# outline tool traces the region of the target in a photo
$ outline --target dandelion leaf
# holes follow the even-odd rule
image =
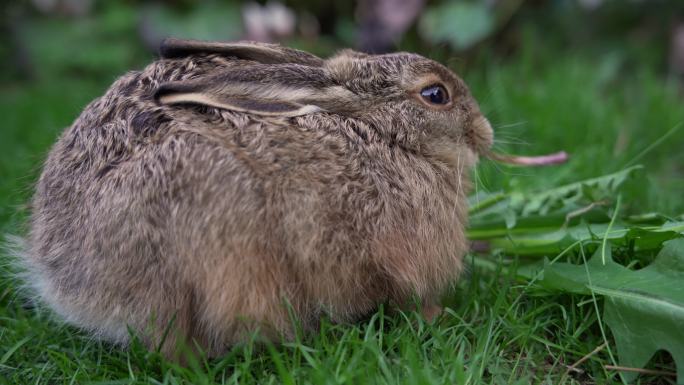
[[[684,237],[665,242],[661,250],[652,264],[640,270],[632,270],[617,263],[612,259],[609,244],[603,252],[600,246],[591,259],[584,265],[576,265],[568,263],[550,263],[546,260],[540,284],[551,289],[601,296],[605,298],[604,320],[611,332],[616,344],[619,364],[623,366],[642,368],[658,350],[664,350],[670,353],[674,360],[677,368],[677,383],[684,384]],[[632,373],[623,373],[624,379],[631,382],[636,375]]]

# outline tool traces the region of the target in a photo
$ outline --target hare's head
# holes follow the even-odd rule
[[[199,54],[218,54],[237,58],[236,65],[223,67],[208,76],[188,81],[165,83],[158,90],[156,96],[161,104],[193,103],[251,113],[257,115],[291,117],[318,113],[339,115],[364,122],[386,140],[416,151],[450,150],[456,152],[467,148],[473,155],[487,152],[493,140],[492,129],[462,80],[444,66],[416,54],[400,53],[381,55],[369,55],[347,50],[325,60],[304,52],[274,45],[255,43],[214,43],[168,39],[162,46],[162,57],[170,58]]]

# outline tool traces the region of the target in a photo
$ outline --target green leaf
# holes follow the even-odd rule
[[[419,30],[423,36],[434,43],[447,42],[457,49],[463,50],[469,48],[485,38],[494,31],[495,21],[493,13],[484,2],[473,2],[452,1],[430,8],[424,13],[419,21]]]
[[[470,225],[467,236],[473,240],[487,240],[490,248],[516,255],[548,255],[558,253],[575,242],[600,239],[606,234],[610,215],[611,202],[627,179],[642,167],[634,166],[614,173],[573,183],[539,192],[524,192],[498,193],[469,197]],[[634,248],[638,250],[651,250],[659,248],[664,241],[674,238],[683,231],[681,223],[676,222],[664,225],[665,217],[652,214],[647,217],[633,217],[634,223],[628,219],[617,223],[606,236],[615,244],[624,245],[628,242],[634,242]]]
[[[595,208],[604,206],[613,199],[626,180],[643,167],[636,165],[611,174],[589,179],[542,191],[524,192],[512,192],[507,194],[497,193],[485,196],[474,196],[469,198],[470,229],[474,230],[483,229],[491,230],[495,228],[502,230],[507,229],[506,224],[516,223],[518,227],[533,227],[554,224],[558,226],[565,224],[567,216],[578,217],[594,213],[594,218],[601,217],[607,221],[609,217],[596,211]],[[511,222],[510,215],[515,215],[517,220]]]
[[[591,241],[600,241],[606,238],[608,242],[615,246],[624,247],[629,247],[636,252],[655,250],[659,249],[664,242],[681,236],[684,232],[684,222],[668,222],[658,226],[638,226],[626,224],[615,224],[608,232],[608,224],[588,224],[584,223],[570,227],[543,229],[516,228],[508,231],[504,234],[497,230],[493,230],[488,233],[486,230],[476,231],[470,231],[468,236],[472,239],[487,239],[491,249],[503,252],[508,255],[540,256],[549,255],[554,255],[573,245]]]
[[[539,282],[542,286],[552,289],[582,294],[595,294],[605,297],[604,319],[606,324],[610,329],[616,342],[618,357],[621,365],[640,368],[644,366],[657,350],[666,350],[671,354],[677,366],[678,383],[684,382],[684,299],[684,238],[678,238],[664,243],[663,247],[653,263],[647,267],[636,271],[627,268],[615,262],[608,251],[603,262],[600,247],[586,265],[581,266],[565,263],[554,263],[544,262],[543,277]],[[625,380],[631,381],[634,375],[626,373]]]

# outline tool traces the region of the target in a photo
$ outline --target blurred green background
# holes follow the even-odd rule
[[[190,1],[19,0],[0,3],[0,234],[23,234],[28,202],[46,154],[62,130],[73,122],[87,103],[102,94],[120,74],[141,68],[154,59],[159,42],[166,36],[214,40],[246,39],[278,42],[326,56],[346,47],[378,53],[400,50],[417,52],[446,64],[466,81],[496,130],[496,150],[521,155],[536,155],[565,150],[571,159],[563,165],[540,168],[513,168],[483,160],[474,172],[476,193],[536,191],[620,170],[639,163],[645,168],[624,187],[620,214],[658,213],[659,217],[684,219],[684,0],[408,0],[240,2],[234,0]],[[228,376],[237,383],[303,383],[388,383],[382,378],[406,378],[406,383],[490,383],[561,383],[568,364],[596,353],[596,347],[605,342],[597,305],[583,297],[564,294],[536,296],[540,291],[515,280],[501,263],[490,262],[492,271],[470,264],[441,327],[416,329],[414,319],[383,316],[381,310],[367,325],[329,326],[306,342],[311,348],[293,344],[265,355],[237,347],[218,362],[192,369],[178,368],[167,372],[168,365],[138,346],[122,351],[58,323],[22,299],[21,288],[12,271],[11,252],[0,249],[0,383],[137,383],[213,383]],[[604,351],[587,360],[568,383],[609,383],[617,378],[602,365],[610,361]],[[659,355],[651,367],[673,372],[673,363],[669,355]],[[674,383],[646,378],[641,383]],[[282,369],[283,362],[295,372],[294,377]],[[609,209],[614,202],[594,202]]]
[[[518,189],[539,189],[619,170],[632,163],[645,164],[645,172],[627,188],[627,209],[634,212],[657,211],[673,217],[684,213],[684,129],[679,129],[684,119],[682,84],[684,77],[684,2],[678,0],[658,1],[563,0],[545,1],[501,0],[472,1],[460,0],[425,1],[419,0],[328,1],[294,0],[281,2],[195,1],[185,0],[165,1],[32,0],[1,3],[0,8],[0,113],[3,121],[0,131],[0,223],[6,231],[18,233],[25,206],[47,150],[64,127],[69,125],[89,101],[100,95],[122,73],[140,68],[153,59],[160,40],[167,36],[215,40],[249,39],[278,42],[326,56],[345,46],[376,53],[400,50],[417,52],[448,65],[466,80],[497,132],[497,148],[502,151],[530,155],[565,150],[572,156],[566,165],[538,169],[507,168],[484,161],[476,172],[478,192]]]

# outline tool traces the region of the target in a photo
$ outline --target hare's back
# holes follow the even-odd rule
[[[170,287],[189,280],[188,266],[197,266],[197,259],[209,254],[210,250],[229,246],[230,239],[222,235],[251,231],[257,236],[264,226],[250,226],[259,215],[260,186],[228,147],[202,134],[202,124],[175,122],[164,109],[154,102],[152,95],[159,82],[178,76],[185,76],[194,69],[207,70],[206,66],[178,60],[172,63],[156,62],[139,72],[132,72],[122,77],[102,96],[86,107],[74,124],[63,132],[47,158],[33,198],[26,262],[32,275],[30,280],[44,299],[66,318],[79,323],[95,314],[113,314],[125,307],[154,302],[154,292],[168,292]],[[175,71],[180,64],[189,68],[186,73]],[[118,330],[106,333],[118,336]],[[240,218],[251,218],[242,224]]]

